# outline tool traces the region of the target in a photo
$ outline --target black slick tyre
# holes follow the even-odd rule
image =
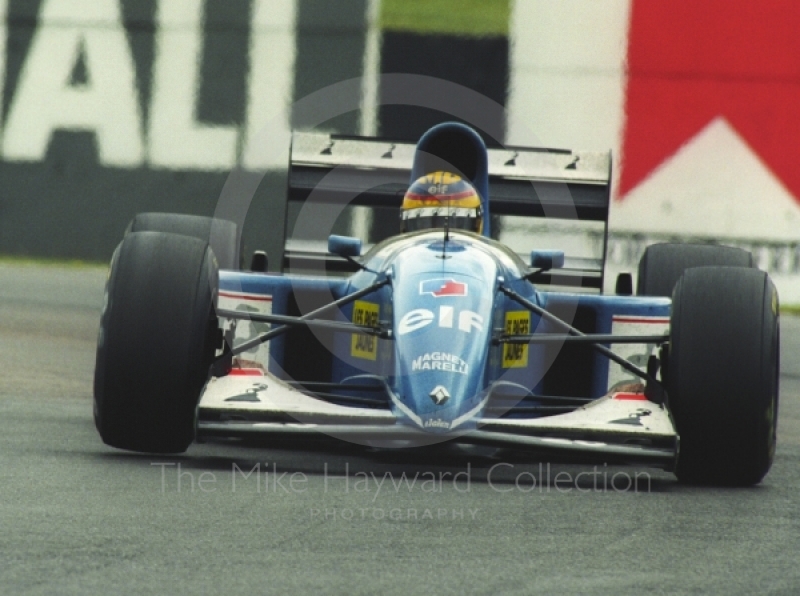
[[[203,216],[169,213],[146,212],[137,214],[129,224],[127,233],[151,231],[183,235],[206,241],[212,248],[217,259],[220,269],[235,270],[240,269],[241,247],[236,224],[230,221]]]
[[[671,297],[675,285],[685,270],[695,267],[710,266],[722,266],[751,268],[756,266],[751,253],[739,248],[717,245],[662,243],[648,246],[639,262],[636,295]]]
[[[218,277],[218,268],[207,242],[186,236],[154,232],[135,232],[127,234],[114,253],[106,289],[97,346],[94,386],[94,412],[96,426],[104,442],[118,448],[151,453],[177,453],[185,451],[194,438],[196,406],[220,338],[214,306]]]
[[[774,286],[766,273],[756,269],[724,267],[692,268],[685,272],[675,287],[671,319],[669,356],[665,373],[669,405],[680,437],[680,450],[676,472],[680,481],[703,484],[745,486],[759,483],[771,467],[775,451],[778,410],[779,339],[778,297]]]

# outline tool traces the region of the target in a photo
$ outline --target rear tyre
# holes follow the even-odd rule
[[[104,442],[117,448],[154,453],[177,453],[185,451],[194,438],[196,406],[219,341],[218,323],[214,311],[214,301],[218,280],[218,270],[213,253],[204,241],[186,236],[153,232],[136,232],[127,234],[113,255],[99,331],[94,384],[94,410],[96,426]]]
[[[695,267],[710,266],[720,266],[754,268],[755,264],[751,253],[739,248],[716,245],[663,243],[651,245],[647,247],[639,263],[636,295],[671,297],[676,283],[685,270]]]
[[[137,214],[129,225],[127,233],[151,231],[183,235],[199,239],[209,243],[218,261],[220,269],[235,270],[240,269],[241,249],[239,240],[237,236],[237,227],[235,223],[225,220],[201,216],[169,213],[153,213],[149,212]]]
[[[778,297],[774,285],[765,273],[756,269],[709,267],[690,269],[683,274],[675,288],[672,307],[669,358],[665,377],[669,403],[680,438],[680,450],[676,473],[681,482],[726,485],[751,485],[760,482],[770,468],[775,453],[778,410],[779,339]]]

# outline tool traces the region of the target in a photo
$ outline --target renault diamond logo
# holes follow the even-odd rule
[[[429,395],[432,399],[436,405],[442,405],[447,402],[450,397],[450,395],[446,389],[443,386],[439,385],[431,391]]]

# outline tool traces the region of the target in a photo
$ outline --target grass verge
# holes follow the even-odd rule
[[[382,0],[381,5],[380,25],[382,29],[392,31],[402,31],[418,33],[441,33],[476,37],[508,35],[510,12],[510,0]]]
[[[41,258],[36,257],[20,256],[0,255],[0,266],[4,265],[21,266],[44,266],[66,268],[108,268],[108,262],[90,261],[71,259]]]

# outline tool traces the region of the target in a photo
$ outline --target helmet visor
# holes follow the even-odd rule
[[[443,207],[439,206],[404,210],[401,215],[403,231],[409,232],[439,228],[461,229],[474,232],[480,232],[480,210],[476,208],[452,207]]]

